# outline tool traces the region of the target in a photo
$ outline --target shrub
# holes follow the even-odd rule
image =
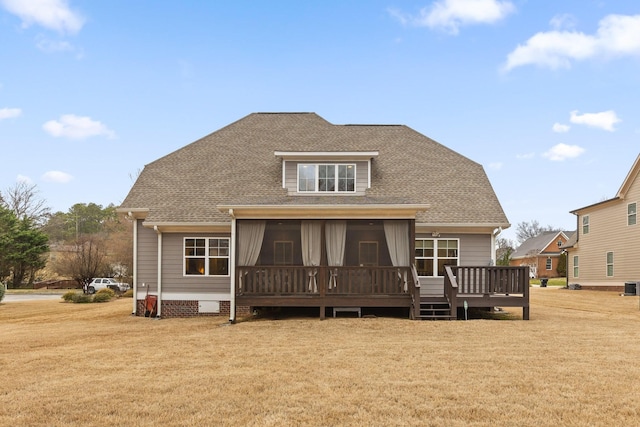
[[[3,299],[5,294],[5,288],[4,284],[0,283],[0,303]]]
[[[92,302],[92,296],[87,294],[75,293],[72,297],[72,302],[77,303],[88,303]]]
[[[126,291],[121,295],[122,297],[131,298],[133,297],[133,291],[134,290],[130,289]]]
[[[107,288],[106,288],[99,290],[93,297],[93,302],[99,303],[102,302],[106,302],[110,300],[115,296],[115,292],[111,289]]]
[[[68,291],[64,294],[63,294],[61,298],[65,301],[68,302],[73,302],[75,294],[76,296],[77,294],[77,292],[73,291]]]

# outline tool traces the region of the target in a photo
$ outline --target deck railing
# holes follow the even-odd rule
[[[413,294],[415,287],[410,267],[341,267],[319,266],[315,267],[301,266],[239,266],[237,270],[238,281],[237,285],[238,295],[389,295]]]
[[[444,289],[445,295],[449,300],[451,307],[451,314],[455,316],[458,304],[458,299],[468,296],[481,296],[490,301],[494,298],[501,298],[503,303],[509,297],[517,299],[509,303],[523,307],[523,319],[529,320],[529,267],[495,266],[445,266]]]

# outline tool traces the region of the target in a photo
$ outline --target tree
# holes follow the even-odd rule
[[[101,237],[94,235],[87,235],[79,239],[76,243],[74,250],[61,255],[55,262],[54,268],[59,274],[72,278],[83,285],[86,291],[86,286],[94,277],[107,276],[108,269],[108,264],[106,261],[106,251],[104,241]]]
[[[540,233],[550,231],[561,231],[556,228],[549,225],[545,227],[539,225],[538,221],[533,220],[529,222],[524,221],[519,223],[516,230],[516,238],[519,244],[523,243],[525,241],[530,238],[538,236]]]
[[[20,219],[8,208],[0,205],[0,282],[10,276],[13,287],[19,286],[28,275],[29,281],[33,281],[36,272],[44,266],[46,262],[43,256],[48,250],[48,237],[35,226],[32,220],[27,217]]]
[[[557,266],[556,270],[559,276],[561,276],[566,277],[567,271],[567,252],[563,250],[559,257]]]
[[[508,266],[511,256],[514,251],[514,245],[512,241],[508,239],[504,238],[497,238],[496,241],[496,264],[502,266]]]
[[[0,201],[6,207],[12,211],[18,219],[27,218],[32,221],[34,225],[39,226],[43,225],[46,221],[50,212],[50,208],[46,205],[46,201],[38,197],[38,190],[35,184],[31,185],[24,181],[20,181],[5,191],[4,197],[0,197]]]

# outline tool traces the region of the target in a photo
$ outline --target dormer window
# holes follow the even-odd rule
[[[301,192],[311,193],[315,192],[320,193],[351,193],[355,192],[356,164],[320,164],[300,163],[298,166],[298,191]]]

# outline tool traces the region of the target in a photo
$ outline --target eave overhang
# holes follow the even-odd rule
[[[211,222],[194,222],[190,223],[174,222],[158,222],[145,221],[141,224],[146,228],[151,228],[160,232],[173,232],[206,233],[229,233],[231,230],[231,223]]]
[[[341,152],[326,152],[318,151],[310,152],[288,151],[274,151],[274,155],[285,160],[296,160],[300,161],[317,160],[369,160],[377,157],[379,153],[378,151],[348,152],[349,151]]]
[[[347,204],[341,205],[332,204],[322,205],[293,205],[289,206],[277,205],[217,205],[219,210],[236,218],[251,219],[369,219],[382,218],[405,219],[415,219],[416,213],[428,210],[429,204],[411,204],[379,205],[375,204],[365,205],[351,205]]]
[[[131,208],[120,207],[116,208],[116,213],[122,213],[126,215],[131,219],[142,219],[146,218],[149,212],[149,208]]]

